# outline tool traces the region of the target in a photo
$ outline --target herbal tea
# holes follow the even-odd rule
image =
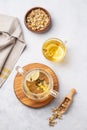
[[[27,87],[27,91],[31,92],[35,94],[40,94],[44,92],[45,91],[46,92],[48,88],[49,84],[49,80],[46,74],[38,70],[35,70],[31,72],[26,76],[25,86]]]
[[[50,39],[45,42],[42,48],[43,55],[48,59],[55,62],[60,61],[64,58],[66,52],[66,48],[62,41],[58,39],[54,38],[55,39]]]
[[[49,69],[47,66],[48,70],[44,70],[44,68],[42,69],[38,68],[34,68],[29,71],[25,71],[24,69],[19,66],[16,67],[17,72],[18,72],[23,76],[23,80],[22,85],[23,91],[26,96],[32,100],[40,101],[44,101],[45,100],[50,96],[57,97],[58,93],[54,88],[54,83],[52,75],[49,73],[49,71],[50,67]]]

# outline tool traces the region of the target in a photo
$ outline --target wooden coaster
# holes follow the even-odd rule
[[[35,108],[43,107],[44,106],[51,102],[54,97],[53,97],[50,95],[46,100],[42,101],[37,101],[29,99],[24,93],[22,87],[23,76],[21,74],[17,73],[16,77],[15,75],[14,84],[14,91],[16,95],[19,100],[20,101],[25,105]],[[58,81],[56,76],[53,70],[47,66],[43,64],[37,63],[31,63],[33,64],[29,64],[23,67],[25,71],[26,70],[27,71],[32,69],[35,68],[39,68],[43,69],[49,73],[50,73],[53,79],[54,83],[54,90],[58,91]]]

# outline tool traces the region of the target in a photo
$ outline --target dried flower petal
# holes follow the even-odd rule
[[[27,24],[28,27],[35,31],[35,30],[40,31],[38,30],[42,30],[47,27],[49,22],[49,17],[47,13],[46,15],[46,12],[44,10],[40,9],[33,9],[27,16],[26,20]]]

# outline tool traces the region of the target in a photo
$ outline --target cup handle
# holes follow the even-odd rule
[[[69,43],[66,39],[64,42],[65,47],[69,46]]]
[[[51,95],[56,98],[58,97],[59,94],[60,93],[55,90],[50,90],[50,95]]]
[[[23,76],[24,76],[26,71],[21,67],[20,66],[16,66],[16,71],[22,75]]]

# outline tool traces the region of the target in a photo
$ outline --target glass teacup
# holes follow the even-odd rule
[[[46,58],[51,61],[55,62],[59,62],[62,61],[65,56],[66,52],[66,47],[64,43],[62,43],[64,42],[57,38],[51,38],[47,40],[46,40],[43,45],[42,48],[42,52],[45,57]]]
[[[52,77],[49,73],[44,70],[39,68],[35,68],[28,71],[26,71],[22,68],[19,66],[16,67],[17,72],[19,72],[23,77],[23,87],[22,85],[23,91],[27,97],[33,100],[40,101],[42,101],[46,99],[51,95],[54,97],[57,97],[58,96],[58,92],[53,89],[53,81]]]

